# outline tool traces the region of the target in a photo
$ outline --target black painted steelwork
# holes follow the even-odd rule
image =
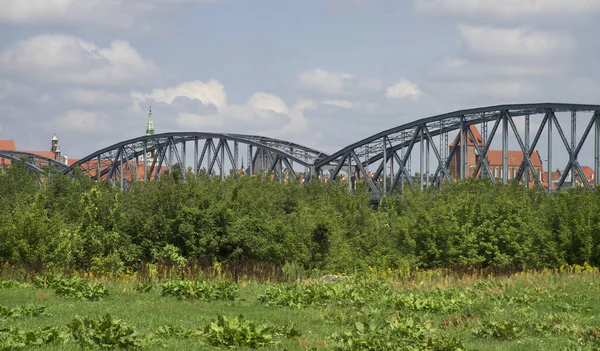
[[[546,131],[549,139],[548,168],[552,172],[552,144],[553,126],[556,129],[568,154],[569,159],[555,188],[562,188],[568,173],[572,175],[571,182],[575,183],[575,172],[586,188],[591,187],[578,162],[578,156],[591,130],[595,125],[594,170],[596,175],[600,174],[600,105],[564,104],[546,103],[537,104],[502,105],[457,111],[414,121],[379,133],[352,144],[315,163],[315,172],[320,175],[335,180],[345,177],[350,191],[355,187],[357,180],[364,181],[373,193],[380,196],[402,190],[405,183],[411,187],[416,180],[423,187],[439,184],[443,181],[452,182],[470,177],[487,177],[495,184],[496,177],[489,167],[487,154],[497,132],[501,129],[502,151],[502,167],[501,174],[502,182],[507,183],[509,178],[521,181],[524,174],[533,178],[534,182],[539,185],[543,183],[532,164],[531,157],[546,125]],[[517,142],[519,150],[523,153],[523,160],[514,177],[508,177],[508,138],[510,130]],[[572,124],[571,143],[567,140],[556,114],[570,112]],[[419,177],[413,177],[409,168],[410,158],[418,143],[420,150],[419,154],[420,160]],[[543,116],[542,121],[531,144],[529,138],[529,119],[535,115]],[[471,141],[478,159],[472,170],[467,169],[467,145]],[[429,164],[428,154],[432,150],[438,167],[430,180],[430,173],[424,174]],[[582,119],[587,123],[587,127],[576,143],[575,119]],[[483,143],[474,142],[475,138],[469,126],[481,124],[483,133]],[[525,117],[525,143],[514,121],[517,117]],[[453,159],[462,160],[454,175],[450,174],[449,166]],[[452,146],[448,145],[448,133],[457,133],[457,142]],[[493,125],[489,136],[487,132],[488,124]],[[375,171],[371,173],[366,170],[375,165]],[[327,168],[331,169],[328,176],[322,171]],[[599,185],[598,176],[594,182]],[[552,191],[552,183],[547,190]],[[391,184],[387,182],[388,176]],[[459,158],[454,157],[458,153]]]
[[[28,152],[21,151],[7,150],[0,150],[0,158],[14,159],[13,158],[20,160],[24,159],[26,163],[34,167],[40,171],[50,166],[54,168],[54,169],[63,170],[68,167],[63,163],[47,157]],[[31,170],[35,170],[32,167]]]
[[[187,170],[186,166],[189,156],[187,152],[188,145],[192,145],[194,153],[189,171],[195,176],[203,168],[208,175],[213,175],[217,170],[220,177],[225,178],[227,170],[237,170],[232,172],[234,177],[238,176],[238,171],[246,154],[246,166],[242,171],[250,176],[261,170],[267,172],[271,171],[276,179],[281,181],[285,178],[298,179],[298,174],[293,165],[305,168],[304,176],[310,178],[313,164],[329,156],[316,150],[293,143],[265,137],[236,134],[201,133],[189,132],[178,132],[144,136],[115,144],[83,158],[66,169],[65,174],[77,168],[96,179],[107,179],[115,185],[119,182],[121,187],[125,187],[134,179],[145,181],[159,178],[162,173],[171,173],[173,166],[177,164],[180,169]],[[245,152],[240,154],[240,147],[245,148]],[[184,180],[187,172],[181,172]]]
[[[330,155],[304,146],[281,140],[252,135],[207,133],[168,133],[145,136],[118,143],[93,153],[64,170],[67,173],[78,167],[86,174],[97,179],[105,179],[125,187],[134,177],[142,181],[159,178],[162,173],[170,173],[175,164],[186,170],[186,162],[191,158],[190,171],[195,177],[202,168],[210,175],[217,173],[223,178],[228,170],[238,170],[246,155],[243,173],[253,174],[260,170],[271,171],[278,180],[302,177],[306,180],[313,178],[347,182],[349,191],[353,191],[359,181],[364,182],[375,198],[401,191],[406,186],[418,185],[423,188],[473,177],[489,178],[492,183],[501,182],[506,183],[512,179],[547,187],[548,191],[578,183],[587,188],[600,184],[597,175],[591,185],[586,177],[579,162],[579,154],[594,128],[594,173],[600,175],[600,105],[542,103],[492,106],[453,112],[418,120],[386,130],[352,144]],[[552,170],[553,146],[563,147],[569,157],[558,181],[547,179]],[[545,165],[534,167],[532,156],[545,131],[548,138],[548,150]],[[488,156],[493,142],[500,138],[502,165],[491,168]],[[509,169],[508,154],[511,140],[515,149],[522,154],[520,165]],[[570,114],[571,127],[570,140],[566,136],[560,123],[563,113]],[[418,154],[418,177],[411,171],[413,154]],[[586,127],[582,135],[577,133],[577,119]],[[473,133],[471,126],[480,126],[481,139]],[[562,143],[553,145],[553,136],[557,132]],[[186,153],[189,144],[193,147],[193,158]],[[519,129],[514,121],[523,122],[524,131]],[[474,154],[477,162],[470,164],[468,160]],[[304,171],[301,175],[296,169],[304,167]],[[184,180],[187,172],[181,172]]]

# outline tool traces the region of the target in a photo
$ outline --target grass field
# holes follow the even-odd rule
[[[240,350],[251,349],[253,344],[263,350],[564,350],[600,350],[600,276],[595,268],[570,267],[562,271],[524,272],[502,277],[485,277],[475,274],[458,277],[424,272],[405,279],[394,278],[393,274],[372,273],[364,276],[339,279],[329,284],[311,279],[293,283],[271,284],[242,280],[236,284],[214,281],[202,283],[178,282],[138,285],[136,279],[96,281],[90,286],[86,280],[50,279],[37,281],[20,286],[7,280],[0,281],[0,349],[78,350],[100,344],[110,347],[129,347],[147,350],[211,350],[237,345]],[[219,324],[217,317],[221,315],[227,317]],[[101,319],[108,313],[113,319]],[[55,329],[43,331],[47,326]]]

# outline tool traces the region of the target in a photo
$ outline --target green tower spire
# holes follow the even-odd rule
[[[146,131],[146,135],[154,135],[154,128],[152,116],[151,105],[150,107],[148,119],[148,122]]]

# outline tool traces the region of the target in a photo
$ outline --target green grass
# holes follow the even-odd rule
[[[51,288],[21,287],[0,289],[0,306],[10,308],[32,304],[46,307],[47,315],[31,317],[0,318],[0,329],[11,328],[34,330],[51,326],[66,326],[76,315],[96,318],[108,314],[123,321],[141,335],[148,335],[157,331],[160,326],[169,325],[189,330],[201,331],[220,315],[231,317],[242,315],[257,325],[283,326],[291,324],[302,333],[301,343],[296,338],[276,337],[277,344],[259,348],[265,350],[309,350],[319,345],[318,350],[324,350],[324,340],[329,349],[350,349],[347,342],[345,348],[340,342],[340,336],[355,329],[358,324],[378,324],[374,330],[348,335],[354,343],[362,342],[363,347],[355,349],[376,349],[377,343],[400,330],[409,330],[410,345],[418,345],[414,340],[435,339],[440,350],[444,340],[459,339],[466,350],[561,350],[592,349],[600,345],[600,280],[597,273],[533,273],[529,272],[502,278],[491,278],[483,280],[476,276],[461,278],[434,278],[422,280],[391,281],[358,287],[352,279],[329,284],[327,288],[305,295],[296,307],[265,306],[259,298],[270,285],[247,282],[240,284],[239,297],[236,301],[184,299],[162,295],[158,283],[149,293],[136,293],[135,282],[107,282],[108,295],[97,302],[57,296]],[[209,344],[202,335],[187,338],[170,336],[144,346],[144,350],[213,350],[218,347]],[[73,341],[62,345],[53,344],[26,348],[36,350],[80,350],[81,346]],[[408,333],[391,341],[401,343]],[[5,347],[0,340],[0,351]]]

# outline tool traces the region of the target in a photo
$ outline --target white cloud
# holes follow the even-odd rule
[[[268,118],[272,116],[272,113],[286,115],[290,112],[285,102],[279,97],[275,95],[262,92],[257,92],[252,95],[248,101],[247,104],[256,114],[262,118]]]
[[[487,81],[455,81],[435,84],[432,88],[436,94],[446,99],[467,101],[472,100],[480,104],[530,102],[538,98],[540,91],[537,85],[531,82],[517,79],[515,80]]]
[[[72,89],[67,91],[64,95],[65,100],[69,100],[76,104],[92,106],[111,105],[127,103],[130,99],[129,94],[111,92],[109,91],[93,89]]]
[[[298,79],[299,85],[305,88],[329,95],[349,95],[364,91],[376,91],[381,89],[382,85],[381,81],[375,78],[361,77],[348,73],[342,72],[332,72],[321,69],[310,69],[299,74]]]
[[[556,33],[545,32],[521,28],[513,29],[497,28],[486,26],[475,26],[463,24],[458,26],[459,32],[459,42],[462,47],[471,53],[483,55],[488,57],[517,58],[553,58],[557,56],[570,55],[577,46],[577,43],[575,39],[567,35]]]
[[[219,2],[219,0],[0,0],[0,23],[17,24],[64,23],[72,23],[125,29],[134,27],[139,17],[147,13],[159,10],[161,6],[170,4],[191,2],[200,3],[206,3]]]
[[[411,82],[406,79],[402,79],[395,84],[387,88],[385,92],[385,96],[389,99],[404,99],[417,100],[421,98],[424,94],[419,88],[418,86]]]
[[[30,87],[22,83],[0,78],[0,100],[11,100],[16,97],[31,97],[35,95],[35,91]]]
[[[264,92],[254,92],[243,104],[228,104],[225,87],[215,79],[206,83],[199,81],[182,83],[174,87],[163,89],[156,89],[149,93],[143,93],[135,92],[131,94],[135,107],[143,102],[152,101],[161,102],[173,106],[176,98],[183,97],[202,102],[203,105],[216,107],[216,111],[212,113],[191,113],[187,111],[178,111],[175,122],[180,128],[210,131],[220,131],[248,133],[259,132],[270,135],[278,133],[285,133],[289,135],[306,132],[308,128],[306,119],[303,112],[318,107],[315,103],[309,100],[302,100],[290,106],[279,96]]]
[[[344,92],[344,88],[354,76],[348,73],[336,72],[331,72],[320,69],[313,69],[301,73],[298,78],[299,84],[305,87],[314,89],[327,94],[341,94]]]
[[[520,17],[556,15],[558,16],[584,14],[590,14],[600,12],[600,1],[594,0],[486,0],[415,0],[415,5],[417,10],[437,14],[457,16],[472,16],[470,17],[480,16],[504,19],[512,19],[515,17]]]
[[[438,78],[461,79],[465,78],[472,79],[493,78],[514,77],[533,77],[557,75],[564,74],[568,68],[556,64],[536,62],[526,62],[522,61],[513,63],[505,62],[490,62],[486,60],[485,62],[453,58],[447,58],[433,65],[430,71],[431,76]]]
[[[151,100],[168,104],[172,104],[176,98],[183,97],[199,101],[206,106],[213,106],[220,110],[227,106],[227,98],[224,86],[219,82],[215,80],[211,80],[206,83],[199,81],[189,82],[185,82],[173,87],[165,89],[155,89],[150,93],[143,93],[135,92],[131,95],[137,107],[140,103],[147,100]]]
[[[108,116],[104,113],[87,111],[85,110],[76,109],[67,111],[64,115],[44,124],[48,127],[57,128],[63,131],[71,131],[87,133],[93,133],[102,132],[110,130],[109,124],[110,125]]]
[[[91,42],[73,36],[61,34],[43,34],[18,42],[11,47],[0,53],[0,69],[11,75],[20,75],[36,81],[47,83],[69,83],[87,85],[101,85],[112,86],[143,81],[155,76],[158,70],[152,61],[142,58],[139,54],[128,42],[118,40],[111,43],[109,47],[102,48]]]
[[[360,103],[356,103],[348,100],[325,100],[321,102],[322,104],[327,105],[339,107],[345,109],[349,109],[354,108],[360,105]]]

